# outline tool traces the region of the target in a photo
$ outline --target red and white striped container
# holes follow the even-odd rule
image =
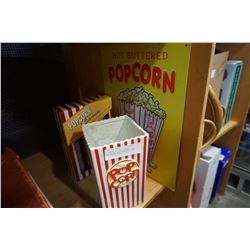
[[[146,108],[141,106],[139,106],[133,103],[128,103],[124,101],[120,101],[120,114],[123,115],[127,115],[130,117],[149,134],[149,144],[148,161],[149,165],[152,161],[153,157],[156,146],[164,123],[164,119],[163,119],[159,116]]]
[[[82,126],[84,136],[88,145],[90,155],[95,173],[100,195],[102,206],[106,208],[128,208],[137,206],[144,201],[146,180],[148,144],[148,133],[135,123],[132,119],[127,116],[121,116],[119,117],[87,124]]]
[[[61,139],[63,149],[67,164],[71,172],[72,179],[76,181],[79,181],[90,175],[93,171],[90,164],[89,159],[86,154],[87,154],[85,142],[82,137],[70,146],[67,145],[63,129],[63,123],[80,110],[87,104],[99,98],[97,97],[91,97],[93,98],[85,99],[82,101],[72,102],[71,104],[67,104],[54,108],[54,115],[56,119],[57,124]],[[108,117],[111,117],[110,111]]]
[[[76,142],[69,146],[66,143],[66,142],[63,130],[63,123],[76,113],[77,111],[83,107],[83,105],[82,104],[77,102],[72,105],[68,105],[58,106],[54,109],[54,113],[57,123],[58,128],[60,135],[63,149],[67,164],[71,172],[71,177],[72,175],[73,180],[78,181],[82,180],[85,177],[90,175],[91,173],[91,169],[87,163],[86,165],[86,158],[83,153],[84,151],[84,143],[83,138],[81,138]]]

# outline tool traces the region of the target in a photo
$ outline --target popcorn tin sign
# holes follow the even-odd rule
[[[147,166],[148,175],[170,189],[174,190],[178,166],[179,151],[181,138],[184,111],[191,44],[183,44],[133,44],[107,45],[102,48],[102,63],[105,93],[112,97],[114,115],[128,115],[149,134],[149,142]]]

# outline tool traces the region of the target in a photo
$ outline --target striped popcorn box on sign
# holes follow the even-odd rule
[[[124,101],[120,101],[120,111],[121,115],[127,115],[131,118],[139,125],[145,130],[148,132],[149,136],[149,142],[148,159],[148,163],[151,163],[152,161],[153,156],[162,127],[163,127],[164,121],[161,117],[154,113],[141,106],[139,106],[133,103],[127,103]]]
[[[147,157],[148,149],[148,134],[130,118],[127,115],[115,118],[87,124],[82,126],[84,136],[88,146],[88,151],[91,158],[96,177],[101,200],[103,208],[128,208],[137,206],[144,201],[146,180]]]
[[[63,149],[67,164],[71,172],[72,177],[74,181],[79,181],[86,177],[90,175],[92,171],[90,162],[87,156],[86,146],[83,137],[76,141],[76,142],[69,146],[66,143],[65,136],[63,130],[63,123],[80,110],[87,104],[96,99],[95,97],[90,99],[86,99],[82,101],[74,102],[60,106],[54,107],[54,115],[56,119],[57,124],[61,139]]]
[[[143,128],[149,133],[149,143],[148,162],[151,163],[152,161],[153,156],[159,137],[160,133],[162,129],[164,120],[162,118],[155,114],[150,111],[146,110],[144,114],[144,124]]]
[[[148,162],[148,171],[151,172],[152,168],[155,168],[156,166],[152,161],[156,146],[164,123],[164,119],[166,118],[166,114],[164,110],[159,107],[159,102],[154,99],[153,95],[147,92],[141,87],[138,86],[132,89],[127,89],[119,93],[118,99],[120,104],[120,114],[129,116],[149,134],[149,139]]]

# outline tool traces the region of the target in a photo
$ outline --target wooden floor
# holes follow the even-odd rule
[[[97,208],[101,206],[98,190],[94,175],[91,176],[77,183],[72,180],[68,172],[64,157],[60,147],[37,153],[27,158],[22,160],[23,164],[28,168],[32,176],[49,201],[50,201],[53,207],[64,208],[73,208],[79,207],[90,208],[92,207]],[[145,197],[145,201],[137,208],[147,207],[150,203],[164,188],[162,185],[147,177]]]

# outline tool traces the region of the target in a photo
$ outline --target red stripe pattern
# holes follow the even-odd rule
[[[122,157],[112,159],[107,161],[105,158],[106,147],[102,147],[94,148],[90,149],[92,157],[94,157],[93,163],[94,169],[96,173],[97,182],[103,207],[113,208],[129,208],[138,205],[143,202],[144,198],[146,174],[147,159],[148,141],[148,135],[144,135],[137,138],[132,139],[117,143],[111,144],[107,147],[112,148],[117,148],[134,144],[139,144],[141,147],[141,153],[129,155],[126,155]],[[126,159],[136,160],[139,164],[139,173],[135,179],[135,180],[130,182],[125,186],[117,188],[114,188],[109,185],[108,180],[107,172],[115,163]]]
[[[149,133],[149,140],[148,157],[147,162],[150,163],[152,162],[154,153],[163,125],[164,120],[157,115],[153,113],[145,108],[132,103],[127,103],[123,101],[120,101],[120,111],[121,115],[127,115],[131,118],[140,126],[146,131]]]
[[[89,159],[87,155],[87,149],[84,143],[83,137],[76,142],[69,146],[66,144],[66,140],[64,134],[63,127],[63,123],[67,120],[87,104],[96,99],[97,98],[93,98],[89,100],[85,100],[77,102],[73,102],[70,104],[66,104],[62,106],[57,106],[54,110],[54,114],[61,139],[63,149],[67,164],[71,172],[71,175],[74,181],[79,181],[92,174],[92,170],[91,165]],[[110,112],[109,114],[111,119]]]

